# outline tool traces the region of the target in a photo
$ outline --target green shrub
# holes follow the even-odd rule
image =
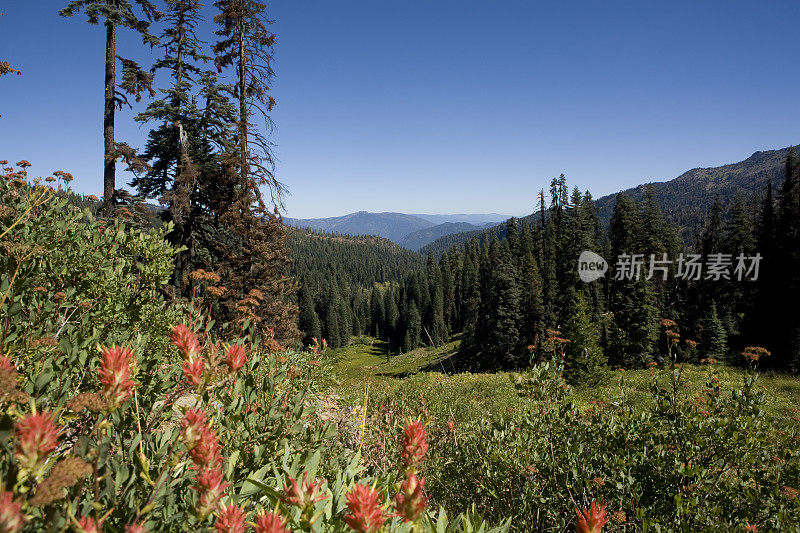
[[[188,304],[170,302],[162,291],[171,274],[172,249],[163,239],[166,230],[138,231],[119,220],[103,221],[67,202],[64,192],[26,181],[27,162],[21,162],[21,170],[0,175],[0,245],[9,252],[0,260],[0,303],[2,336],[0,342],[0,531],[186,531],[209,530],[243,532],[252,525],[257,532],[309,531],[322,532],[364,531],[364,516],[386,522],[385,532],[503,532],[509,524],[492,529],[472,510],[450,520],[444,510],[429,514],[421,480],[409,469],[378,478],[363,475],[359,453],[344,453],[337,443],[336,428],[318,415],[320,351],[315,345],[311,353],[275,352],[276,342],[244,321],[233,328],[206,320]]]

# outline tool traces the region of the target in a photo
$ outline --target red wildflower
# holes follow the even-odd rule
[[[0,369],[5,370],[15,370],[15,369],[12,363],[10,356],[2,355],[0,355]]]
[[[246,363],[247,359],[245,348],[237,343],[228,347],[226,351],[226,362],[231,372],[234,372],[240,369]]]
[[[749,523],[745,525],[745,531],[751,533],[758,533],[759,529],[757,525],[749,524]]]
[[[99,533],[102,529],[102,524],[95,521],[93,518],[84,516],[77,519],[77,530],[81,533]]]
[[[255,524],[255,533],[291,533],[285,526],[285,522],[281,516],[277,512],[266,513],[259,516]]]
[[[58,430],[52,413],[44,412],[27,414],[15,423],[15,434],[18,440],[16,457],[21,466],[31,468],[37,465],[40,460],[57,448]]]
[[[415,472],[409,472],[406,479],[401,485],[401,493],[395,494],[395,509],[398,516],[403,518],[407,522],[415,522],[420,518],[426,507],[427,503],[427,498],[424,493],[425,478],[417,478]]]
[[[580,510],[576,508],[575,510],[579,518],[576,528],[576,533],[601,533],[603,527],[608,521],[606,514],[606,504],[597,505],[597,501],[593,500],[590,505],[589,509]]]
[[[173,327],[171,335],[171,341],[183,354],[185,359],[191,361],[201,353],[201,346],[195,332],[191,330],[184,324],[180,324]]]
[[[413,420],[408,423],[404,429],[401,456],[407,467],[418,467],[423,460],[428,448],[426,431],[424,425],[418,420]]]
[[[216,432],[208,426],[204,425],[201,430],[199,438],[193,447],[189,450],[189,454],[194,463],[201,467],[208,467],[212,468],[222,465],[222,460],[221,449]]]
[[[325,480],[308,481],[308,472],[304,472],[302,481],[299,485],[294,478],[289,477],[289,486],[284,488],[283,500],[288,504],[298,507],[304,511],[308,511],[312,510],[316,503],[327,498],[327,495],[320,493]]]
[[[350,512],[343,518],[344,522],[357,532],[362,533],[375,533],[380,530],[386,519],[383,511],[380,506],[380,494],[367,484],[357,484],[346,494],[347,506]]]
[[[451,432],[453,432],[455,427],[455,423],[453,420],[449,420],[447,424],[448,430]]]
[[[148,531],[142,525],[135,523],[126,527],[125,532],[126,533],[145,533]]]
[[[193,409],[189,409],[184,413],[184,417],[181,423],[183,431],[183,438],[187,448],[191,449],[195,446],[202,436],[203,430],[207,422],[207,416],[204,411]]]
[[[103,350],[101,354],[101,367],[98,371],[99,379],[103,388],[103,392],[106,399],[114,406],[120,405],[123,402],[131,395],[134,382],[130,379],[131,375],[130,367],[131,363],[134,359],[134,353],[129,349],[123,348],[115,346]]]
[[[21,504],[13,500],[13,493],[4,491],[0,493],[0,531],[4,532],[13,533],[21,530],[25,520],[24,516],[21,511]]]
[[[182,372],[184,376],[190,383],[196,387],[202,383],[202,376],[204,368],[204,363],[202,359],[198,358],[186,363],[182,368]]]
[[[226,507],[222,507],[218,512],[214,527],[218,533],[244,533],[246,530],[246,515],[243,509],[232,503]]]
[[[200,500],[196,510],[199,517],[203,520],[212,513],[218,505],[228,485],[224,480],[223,471],[219,468],[208,468],[202,470],[194,479],[196,484],[193,488],[200,493]]]

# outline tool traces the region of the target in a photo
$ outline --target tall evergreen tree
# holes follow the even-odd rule
[[[317,314],[311,292],[305,283],[301,283],[298,293],[298,298],[300,310],[299,317],[299,328],[303,335],[303,343],[307,345],[312,344],[314,338],[321,341],[322,335],[321,323]]]
[[[67,6],[59,11],[60,16],[72,17],[83,9],[90,24],[97,25],[102,20],[106,30],[105,55],[105,77],[103,134],[104,142],[104,211],[107,215],[111,214],[115,200],[116,160],[123,156],[131,158],[130,149],[125,145],[115,141],[115,109],[129,102],[125,94],[132,95],[139,101],[143,90],[155,94],[151,87],[152,75],[142,70],[136,62],[119,56],[116,49],[116,34],[118,26],[128,28],[140,34],[144,43],[154,47],[159,40],[149,32],[150,22],[159,18],[161,14],[153,3],[147,0],[71,0]],[[117,91],[116,74],[117,60],[122,62],[123,71],[122,80],[119,86],[122,91]]]
[[[258,115],[270,127],[272,123],[269,114],[276,102],[268,92],[274,72],[272,48],[277,37],[268,28],[273,21],[267,17],[265,3],[249,0],[218,0],[213,4],[220,10],[214,21],[221,27],[216,33],[222,38],[214,47],[216,68],[234,67],[236,82],[234,89],[234,96],[239,105],[237,128],[238,169],[242,186],[268,187],[272,195],[273,202],[280,204],[284,188],[274,175],[274,161],[268,140],[251,121],[253,116]]]
[[[219,179],[218,194],[219,221],[230,233],[223,244],[225,261],[223,267],[237,293],[248,285],[270,295],[258,309],[257,316],[275,330],[289,343],[296,334],[296,308],[291,302],[296,289],[288,275],[288,259],[285,228],[278,210],[282,203],[283,187],[274,175],[274,165],[267,138],[249,120],[256,113],[269,125],[271,121],[269,114],[276,101],[267,93],[272,75],[272,49],[276,36],[267,29],[271,22],[266,15],[266,4],[247,0],[218,0],[213,4],[220,10],[213,20],[221,27],[216,33],[222,38],[214,47],[215,63],[220,70],[232,66],[235,76],[234,96],[238,103],[236,145],[223,156],[223,172]],[[348,315],[339,325],[341,334],[351,331],[352,321]],[[261,188],[267,188],[271,196],[271,210],[266,206]]]
[[[703,318],[701,337],[700,352],[702,357],[710,358],[714,358],[718,360],[723,360],[727,359],[727,333],[723,324],[718,315],[716,303],[712,302],[708,309],[707,315]]]
[[[170,73],[171,85],[163,90],[165,97],[151,103],[144,112],[135,117],[138,122],[156,121],[160,124],[151,132],[142,158],[150,163],[144,174],[136,177],[131,183],[144,198],[156,198],[168,207],[162,216],[176,225],[169,237],[174,246],[185,248],[176,259],[174,278],[176,286],[180,288],[194,266],[196,234],[200,212],[196,190],[203,187],[203,168],[194,163],[208,161],[210,146],[204,142],[200,127],[201,110],[197,107],[192,91],[202,73],[198,63],[210,60],[202,51],[202,43],[194,31],[201,20],[199,0],[167,0],[166,27],[159,39],[165,56],[154,64],[152,71],[164,70]]]
[[[566,338],[570,340],[565,349],[564,374],[565,378],[570,384],[591,387],[597,386],[602,380],[605,374],[604,370],[606,361],[603,351],[600,345],[600,327],[593,317],[592,309],[582,292],[572,290],[573,295],[570,318],[566,324],[565,331]]]

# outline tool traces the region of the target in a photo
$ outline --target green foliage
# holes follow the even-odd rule
[[[387,432],[397,419],[421,416],[428,421],[431,447],[425,473],[433,501],[448,508],[464,510],[474,504],[489,521],[513,512],[512,528],[516,531],[562,531],[574,529],[574,506],[587,506],[594,498],[607,503],[610,521],[605,531],[680,531],[743,530],[746,524],[758,525],[761,530],[793,530],[800,526],[800,502],[793,496],[800,464],[796,446],[799,424],[790,410],[799,398],[798,379],[785,376],[759,376],[722,366],[688,366],[617,373],[617,379],[593,388],[568,388],[558,365],[548,361],[520,374],[455,374],[421,373],[402,379],[384,377],[391,364],[373,360],[361,375],[353,371],[336,390],[351,402],[363,402],[365,378],[369,384],[369,430],[362,449],[369,472],[386,471],[393,460],[397,444]]]
[[[581,293],[577,292],[574,297],[570,320],[565,329],[565,335],[570,341],[565,348],[564,374],[567,381],[570,385],[593,387],[599,384],[604,378],[606,374],[605,370],[606,358],[600,345],[600,328],[596,321],[592,320],[590,307]]]
[[[128,227],[121,219],[97,220],[88,209],[74,208],[67,199],[68,191],[55,191],[43,186],[0,178],[0,224],[3,248],[8,252],[0,257],[0,310],[5,319],[0,327],[2,352],[18,354],[21,363],[36,379],[38,393],[60,395],[59,391],[82,389],[85,385],[81,374],[64,373],[63,368],[92,369],[97,346],[115,344],[128,345],[154,356],[164,350],[170,326],[188,317],[187,307],[166,301],[163,291],[171,276],[174,250],[163,238],[168,228],[146,231]]]
[[[25,531],[87,529],[93,524],[112,532],[140,526],[149,531],[197,531],[223,526],[223,503],[255,521],[264,512],[278,512],[291,531],[342,532],[351,508],[347,498],[357,482],[376,484],[387,519],[386,531],[505,533],[508,523],[493,528],[472,509],[451,518],[443,509],[425,511],[425,499],[418,508],[422,514],[407,522],[387,512],[396,505],[391,495],[405,491],[398,475],[373,476],[363,473],[359,454],[340,447],[335,427],[317,410],[321,402],[319,344],[309,353],[274,353],[275,339],[261,336],[249,322],[218,326],[188,306],[165,301],[161,290],[169,281],[174,250],[164,239],[166,229],[145,231],[128,227],[122,220],[100,221],[69,203],[64,192],[25,182],[24,168],[0,179],[0,243],[8,252],[1,265],[3,326],[2,349],[0,356],[0,482],[4,505],[0,526],[16,531],[13,519],[23,520]],[[295,479],[307,490],[306,475],[321,492],[309,506],[297,499]],[[173,325],[181,320],[196,324],[199,333]]]
[[[723,360],[728,359],[727,334],[722,322],[718,317],[716,304],[712,303],[707,315],[703,321],[700,348],[701,356],[714,358],[718,360]]]

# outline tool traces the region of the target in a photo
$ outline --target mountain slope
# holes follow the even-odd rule
[[[775,190],[783,183],[785,159],[788,148],[778,150],[758,151],[743,161],[718,167],[696,168],[688,171],[673,180],[641,185],[621,192],[637,200],[644,198],[646,186],[652,185],[667,220],[679,226],[685,231],[698,226],[717,197],[723,206],[732,201],[740,191],[746,198],[756,192],[761,195],[770,179]],[[602,197],[596,200],[600,218],[604,222],[609,222],[616,199],[616,194]]]
[[[455,214],[449,215],[427,214],[412,214],[412,215],[429,221],[435,224],[452,223],[466,223],[478,226],[494,225],[503,222],[512,216],[494,213],[486,214]]]
[[[370,235],[358,236],[331,234],[303,228],[289,228],[287,243],[292,261],[292,273],[299,279],[307,278],[320,279],[331,273],[347,285],[370,287],[376,282],[401,282],[411,272],[423,267],[425,263],[424,257],[415,252],[403,248],[385,238]]]
[[[398,244],[401,246],[410,250],[417,251],[424,246],[443,236],[460,233],[468,231],[480,229],[480,228],[472,224],[464,222],[453,223],[448,222],[432,227],[418,230],[404,237]]]
[[[371,213],[364,211],[354,213],[338,217],[314,219],[298,219],[284,218],[286,224],[297,227],[304,227],[324,231],[330,233],[336,233],[352,235],[375,235],[386,238],[394,242],[398,242],[406,236],[415,231],[426,228],[433,227],[434,223],[415,216],[401,213],[386,212],[382,213]]]
[[[621,192],[639,200],[643,198],[648,184],[653,186],[666,219],[681,228],[684,239],[690,241],[716,199],[724,207],[735,199],[736,193],[742,193],[747,197],[765,190],[768,181],[772,181],[773,187],[777,190],[784,181],[784,165],[788,147],[776,150],[758,151],[743,161],[718,167],[692,169],[672,180],[639,185]],[[476,230],[443,236],[420,249],[421,254],[432,252],[437,257],[454,245],[459,245],[475,237],[484,235],[485,231]],[[599,198],[595,201],[600,219],[605,225],[609,222],[618,193]],[[491,227],[502,237],[502,225]],[[532,214],[522,219],[527,221],[536,215]]]

